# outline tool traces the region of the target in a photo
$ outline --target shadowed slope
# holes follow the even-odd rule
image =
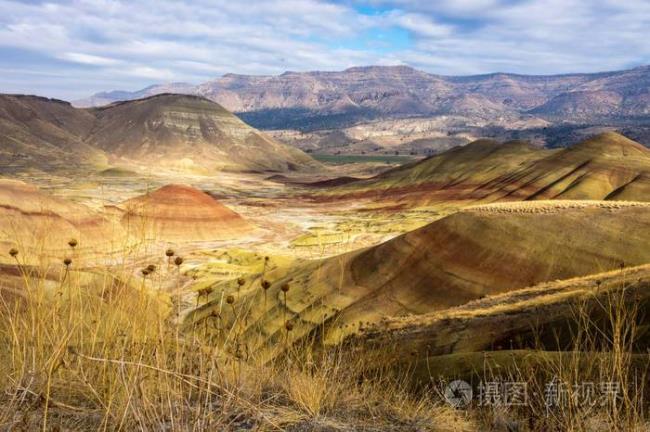
[[[369,330],[361,339],[370,346],[374,346],[380,354],[377,358],[382,366],[391,361],[401,362],[414,360],[410,353],[416,353],[418,362],[433,356],[452,353],[466,353],[507,349],[536,349],[537,354],[542,347],[549,350],[571,350],[575,339],[576,316],[579,312],[588,313],[592,320],[592,324],[601,323],[602,337],[611,332],[607,325],[602,325],[608,318],[607,306],[618,296],[624,295],[625,301],[638,306],[640,313],[638,317],[640,329],[633,347],[637,352],[645,353],[644,368],[648,365],[647,349],[650,344],[650,336],[646,329],[650,322],[650,317],[643,313],[650,305],[650,265],[644,265],[594,275],[587,277],[545,283],[524,289],[475,301],[449,310],[415,316],[390,318]],[[427,369],[422,363],[418,368]]]
[[[102,164],[106,161],[102,152],[84,143],[83,139],[92,129],[95,119],[93,115],[83,110],[74,109],[68,102],[34,96],[12,95],[0,95],[0,165],[0,169],[5,170],[27,167],[42,168],[57,168],[74,166],[81,163]]]
[[[93,132],[89,142],[116,157],[148,164],[155,163],[176,168],[258,170],[284,171],[289,170],[303,170],[318,165],[313,159],[298,150],[279,143],[247,125],[218,104],[201,97],[166,94],[133,101],[120,103],[96,110],[99,125]]]
[[[234,237],[250,230],[251,226],[238,214],[221,204],[206,193],[186,185],[168,185],[150,193],[128,200],[121,206],[125,212],[122,218],[122,223],[131,234],[159,240],[202,241],[217,240]]]

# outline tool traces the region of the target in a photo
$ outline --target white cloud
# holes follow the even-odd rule
[[[137,66],[128,69],[122,72],[128,75],[139,77],[150,78],[154,80],[160,80],[165,81],[170,80],[174,78],[174,74],[170,71],[165,69],[158,69],[146,66]]]
[[[439,38],[446,37],[452,34],[452,26],[441,24],[422,14],[396,12],[388,15],[388,22],[415,33],[417,36],[432,38]]]
[[[250,0],[245,3],[229,0],[65,0],[29,3],[16,0],[0,0],[0,91],[30,90],[30,85],[53,96],[73,97],[114,86],[133,90],[159,80],[201,82],[227,72],[254,74],[276,74],[288,70],[337,70],[355,65],[378,64],[407,64],[440,74],[465,74],[504,71],[524,73],[556,73],[616,69],[650,61],[650,47],[645,34],[650,26],[650,1],[639,0],[415,0]],[[408,34],[407,40],[396,41],[382,37],[381,43],[371,43],[373,35],[395,34],[395,29]],[[33,75],[10,72],[24,69],[41,71],[37,81]],[[365,14],[358,6],[376,6],[379,13]],[[60,80],[65,75],[75,77],[76,86]],[[12,56],[3,56],[3,50],[13,50]],[[24,53],[24,58],[16,58],[16,52]]]
[[[119,60],[114,59],[105,57],[87,54],[71,52],[67,52],[62,54],[60,58],[74,62],[83,64],[103,66],[106,65],[114,65],[120,63]]]

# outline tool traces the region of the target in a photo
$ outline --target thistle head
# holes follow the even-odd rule
[[[288,332],[292,331],[294,327],[292,323],[290,322],[286,322],[285,324],[285,328]]]
[[[12,248],[9,250],[9,254],[10,256],[15,258],[18,254],[19,252],[16,248]]]
[[[174,263],[176,266],[180,266],[183,262],[183,258],[179,256],[175,258]]]
[[[67,267],[69,267],[71,265],[72,261],[72,259],[68,257],[66,257],[63,261],[64,265]]]
[[[268,290],[270,288],[271,284],[270,282],[266,280],[262,280],[261,283],[261,285],[264,290]]]
[[[68,243],[69,246],[74,249],[78,244],[78,241],[75,239],[73,238],[69,240]]]
[[[231,305],[234,304],[235,300],[234,296],[232,295],[228,295],[226,298],[226,303]]]
[[[149,274],[149,270],[146,268],[145,268],[141,270],[141,275],[142,273],[143,277],[147,277]]]
[[[168,258],[172,258],[170,257],[174,256],[175,252],[171,249],[167,249],[165,253],[165,254]]]
[[[289,291],[290,287],[288,283],[284,283],[281,287],[282,292],[287,293]]]
[[[149,273],[153,273],[156,269],[156,266],[152,264],[150,264],[145,268],[147,269]]]
[[[242,287],[245,283],[245,279],[243,278],[238,278],[237,281],[238,286]]]

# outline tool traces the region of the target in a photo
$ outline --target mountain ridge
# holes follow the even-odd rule
[[[257,127],[270,129],[295,128],[309,130],[331,123],[337,125],[380,119],[457,114],[489,120],[506,115],[535,115],[547,120],[585,122],[624,118],[650,117],[650,92],[644,84],[650,82],[650,66],[640,66],[629,70],[551,75],[527,75],[499,72],[479,75],[455,76],[436,75],[404,65],[394,66],[360,66],[338,71],[285,72],[279,75],[256,75],[230,74],[193,86],[177,85],[179,92],[202,95],[217,102]],[[137,92],[126,92],[124,98],[139,98],[145,93],[164,92],[171,84],[150,86]],[[92,106],[92,98],[74,102],[79,106]],[[473,103],[459,105],[453,102],[464,99]],[[592,100],[602,101],[597,108],[593,107]],[[349,118],[330,118],[347,114]]]

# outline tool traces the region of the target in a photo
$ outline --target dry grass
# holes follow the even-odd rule
[[[220,323],[220,337],[206,337],[201,328],[181,326],[179,314],[183,279],[180,266],[168,264],[163,251],[153,270],[144,276],[139,270],[148,265],[135,256],[122,257],[120,265],[80,268],[83,257],[71,250],[72,264],[27,265],[23,263],[40,261],[18,255],[15,259],[16,276],[0,279],[0,342],[5,349],[0,352],[0,430],[291,430],[300,431],[323,430],[459,431],[500,430],[593,430],[591,423],[609,430],[632,430],[643,426],[647,407],[640,398],[647,375],[630,374],[631,355],[639,330],[634,324],[641,312],[615,293],[598,299],[607,321],[594,322],[588,308],[576,308],[575,321],[580,324],[569,356],[536,363],[534,368],[516,367],[498,373],[486,368],[481,372],[491,379],[527,380],[531,389],[542,392],[544,379],[553,376],[568,383],[586,379],[616,381],[625,386],[622,402],[593,411],[575,405],[549,414],[537,399],[526,408],[514,410],[476,408],[464,412],[447,407],[431,388],[415,387],[411,368],[394,369],[370,367],[362,348],[339,345],[323,350],[317,337],[304,339],[297,345],[287,344],[288,337],[271,340],[280,354],[271,361],[248,347],[242,328],[248,306],[232,296],[232,320]],[[497,297],[489,313],[507,313]],[[530,292],[524,291],[510,307],[520,307]],[[594,356],[586,364],[582,353],[598,351],[606,356]],[[552,301],[562,301],[556,292]],[[516,423],[518,429],[506,429]],[[477,312],[469,310],[466,318]]]
[[[431,400],[411,393],[405,380],[388,373],[359,382],[365,368],[360,358],[353,361],[341,350],[321,354],[313,350],[313,344],[292,348],[274,363],[261,363],[254,352],[242,355],[235,322],[228,331],[232,335],[212,345],[191,332],[182,331],[176,318],[177,298],[164,292],[170,281],[181,281],[178,266],[157,265],[154,271],[144,276],[134,267],[125,266],[79,270],[74,259],[68,269],[64,264],[46,269],[18,265],[21,279],[12,278],[12,286],[0,281],[0,342],[5,348],[0,353],[0,428],[15,430],[291,430],[314,430],[326,426],[333,430],[379,426],[394,430],[412,430],[415,422],[421,430],[438,430],[439,418],[451,415]],[[57,278],[50,276],[56,270]]]
[[[551,213],[574,209],[599,208],[609,209],[613,210],[617,209],[630,207],[641,208],[650,208],[650,203],[645,202],[631,201],[567,200],[539,200],[535,201],[502,202],[469,206],[462,211],[467,211],[483,213],[517,213],[521,214],[528,213]]]

